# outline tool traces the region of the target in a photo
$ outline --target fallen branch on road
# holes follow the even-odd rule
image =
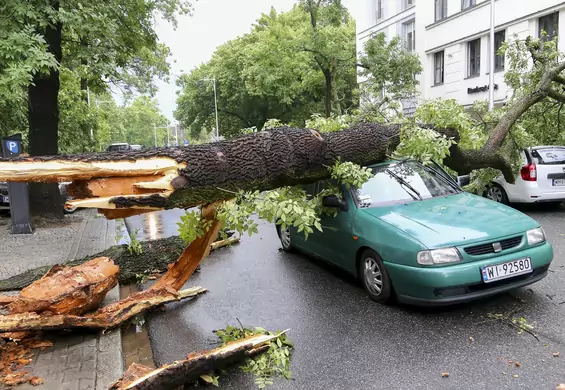
[[[281,336],[284,332],[275,335],[261,334],[252,335],[208,351],[190,353],[185,360],[180,361],[153,369],[137,364],[130,366],[122,378],[109,388],[111,390],[132,390],[173,389],[188,383],[197,381],[199,377],[214,370],[219,369],[257,354],[264,352],[268,349],[271,342]]]
[[[171,302],[178,301],[199,295],[208,290],[201,287],[195,287],[178,292],[166,286],[161,288],[150,289],[133,294],[124,299],[99,309],[93,313],[81,316],[61,314],[57,315],[44,315],[30,312],[0,316],[0,333],[5,332],[34,331],[68,329],[74,329],[79,328],[104,330],[117,327],[132,318],[154,307]]]
[[[138,275],[163,273],[168,270],[168,265],[176,261],[186,246],[181,238],[177,236],[140,242],[141,248],[141,254],[130,253],[126,244],[113,246],[97,254],[68,262],[61,265],[68,267],[76,266],[98,257],[109,257],[120,269],[118,277],[119,284],[128,284],[136,281]],[[10,291],[24,288],[43,277],[52,267],[45,266],[36,268],[0,281],[0,291]],[[230,234],[227,240],[215,241],[211,246],[212,252],[225,246],[239,243],[239,238]],[[0,306],[11,302],[15,297],[0,296]]]

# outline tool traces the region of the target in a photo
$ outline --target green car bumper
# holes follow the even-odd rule
[[[385,262],[385,265],[390,276],[399,301],[419,305],[449,305],[486,297],[534,283],[545,277],[553,257],[553,250],[551,245],[546,242],[540,245],[516,252],[492,258],[438,267],[426,267],[408,266]],[[530,257],[533,271],[529,273],[485,284],[482,279],[481,267],[517,260],[525,257]]]

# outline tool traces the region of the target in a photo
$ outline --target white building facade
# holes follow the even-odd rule
[[[470,106],[477,100],[489,100],[490,32],[491,21],[490,6],[491,0],[358,0],[364,2],[365,7],[360,7],[356,16],[357,22],[357,50],[361,51],[365,42],[374,34],[384,32],[388,38],[397,34],[402,37],[407,49],[418,54],[425,71],[419,76],[420,86],[420,99],[429,99],[441,97],[447,99],[455,99],[464,106]],[[565,2],[557,0],[495,0],[495,52],[505,40],[524,39],[528,36],[539,37],[542,29],[551,36],[565,36]],[[508,60],[501,56],[496,56],[494,74],[495,91],[494,96],[496,105],[504,102],[510,97],[511,92],[504,82],[504,73],[508,66]],[[565,40],[558,39],[559,50],[565,51]]]

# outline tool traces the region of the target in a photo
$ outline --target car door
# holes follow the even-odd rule
[[[307,241],[303,232],[298,232],[297,228],[291,227],[292,240],[293,244],[308,253],[315,254],[315,248],[312,247],[309,238]],[[308,198],[312,198],[315,194],[315,192],[317,187],[317,183],[312,183],[314,184],[302,185],[300,186],[305,192]]]
[[[352,225],[356,208],[347,194],[343,186],[340,190],[343,198],[347,205],[347,210],[337,210],[336,216],[323,213],[319,216],[323,232],[319,232],[316,228],[312,236],[312,245],[316,250],[316,255],[334,264],[347,269],[347,261],[351,261],[343,250],[344,244],[347,240],[353,240],[353,229]],[[316,195],[326,189],[336,187],[336,182],[331,180],[324,180],[317,183]]]

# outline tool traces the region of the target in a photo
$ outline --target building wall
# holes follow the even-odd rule
[[[357,16],[358,51],[362,49],[364,43],[373,33],[383,31],[389,37],[402,34],[401,24],[415,17],[416,24],[416,52],[419,56],[425,71],[419,78],[422,99],[442,97],[455,99],[467,106],[472,104],[477,100],[488,100],[488,92],[468,93],[469,88],[488,86],[489,82],[490,20],[490,0],[477,0],[475,5],[465,10],[461,10],[461,0],[447,0],[447,17],[439,21],[435,21],[435,0],[416,0],[416,5],[408,10],[401,11],[401,0],[385,0],[385,17],[377,23],[376,18],[376,0],[359,0],[364,2],[364,12],[360,6]],[[505,30],[506,40],[523,39],[529,36],[538,37],[538,17],[556,12],[559,14],[559,36],[565,36],[565,1],[559,0],[495,0],[495,31]],[[478,76],[467,77],[467,42],[477,38],[481,39],[480,62],[480,72]],[[495,101],[502,102],[511,97],[511,92],[504,82],[504,71],[496,71],[495,82],[499,87],[495,92]],[[434,85],[434,53],[444,50],[444,82],[440,85]],[[565,52],[565,39],[559,39],[559,49]],[[505,70],[509,61],[505,58]]]

